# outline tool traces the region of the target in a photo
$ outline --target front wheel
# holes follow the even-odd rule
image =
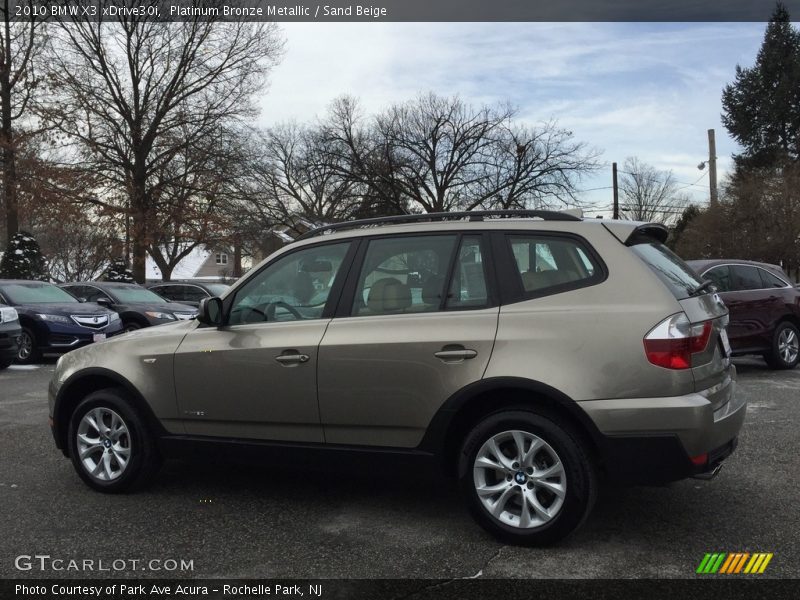
[[[16,361],[21,364],[29,364],[35,362],[40,359],[41,353],[37,345],[36,337],[33,331],[27,327],[23,327],[19,339]]]
[[[70,458],[79,476],[91,487],[101,492],[112,493],[124,492],[143,485],[158,471],[161,461],[155,441],[151,435],[144,420],[131,405],[122,389],[110,388],[91,393],[80,403],[71,416],[68,438]]]
[[[578,436],[567,426],[544,414],[515,410],[490,415],[469,433],[463,445],[459,468],[460,485],[469,509],[480,525],[506,543],[526,545],[548,545],[561,540],[577,529],[589,515],[598,491],[596,472]]]
[[[795,367],[800,360],[800,333],[795,325],[789,322],[783,322],[778,325],[773,335],[773,340],[771,352],[765,355],[765,359],[770,367],[774,369],[791,369]]]

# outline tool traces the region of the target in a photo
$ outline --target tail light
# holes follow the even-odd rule
[[[679,313],[666,319],[654,327],[644,338],[644,347],[648,361],[655,365],[670,369],[678,370],[691,368],[691,358],[693,354],[704,351],[707,345],[712,331],[712,322],[708,321],[692,325],[684,313]]]

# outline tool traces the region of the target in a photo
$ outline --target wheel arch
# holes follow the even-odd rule
[[[593,422],[574,400],[562,392],[542,382],[516,377],[496,377],[473,383],[453,394],[442,406],[433,418],[419,447],[439,457],[442,466],[448,474],[455,473],[461,443],[470,430],[482,419],[501,410],[538,408],[568,422],[587,445],[587,451],[599,460],[603,455],[604,437]]]
[[[124,390],[133,407],[142,417],[146,422],[149,428],[160,436],[164,434],[165,430],[139,391],[127,379],[115,372],[104,368],[94,367],[79,371],[70,376],[62,385],[54,401],[53,414],[53,433],[57,446],[64,454],[68,455],[67,433],[69,428],[70,416],[79,403],[88,395],[99,390],[110,388],[120,388]]]

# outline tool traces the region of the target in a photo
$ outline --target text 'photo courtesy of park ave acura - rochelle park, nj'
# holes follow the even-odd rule
[[[0,599],[265,599],[276,597],[347,599],[622,598],[722,600],[800,597],[800,12],[800,0],[707,2],[417,0],[276,4],[258,0],[0,0],[0,541]]]

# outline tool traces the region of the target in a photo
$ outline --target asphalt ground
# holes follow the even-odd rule
[[[74,577],[309,578],[692,578],[706,552],[770,552],[774,555],[763,577],[792,578],[800,577],[800,434],[800,368],[789,372],[770,372],[760,359],[737,359],[739,388],[749,402],[739,447],[713,481],[687,480],[661,487],[604,487],[589,521],[574,535],[555,548],[533,549],[501,545],[481,529],[466,514],[453,481],[386,473],[350,473],[324,466],[314,471],[168,461],[152,486],[133,495],[103,495],[87,489],[55,446],[47,425],[46,386],[54,368],[53,361],[33,367],[14,367],[0,372],[0,578]],[[95,561],[93,570],[52,570],[51,560]],[[120,559],[127,561],[121,569],[96,573],[100,560],[107,567]],[[45,568],[35,559],[19,560],[19,556],[49,555]],[[169,561],[191,561],[184,571]]]

